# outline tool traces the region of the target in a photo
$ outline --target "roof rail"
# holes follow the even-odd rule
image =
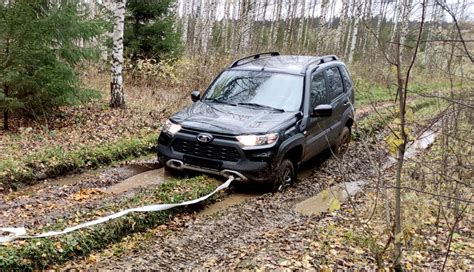
[[[230,68],[236,67],[240,65],[240,62],[245,60],[249,60],[247,63],[253,60],[255,60],[265,56],[269,57],[278,56],[280,55],[279,52],[264,52],[266,53],[261,53],[245,57],[237,60],[232,63],[229,67]]]
[[[309,67],[310,66],[315,64],[318,65],[322,63],[326,63],[339,60],[337,56],[335,55],[324,55],[326,56],[321,56],[316,58],[315,60],[308,63],[304,66],[301,72],[304,73]]]

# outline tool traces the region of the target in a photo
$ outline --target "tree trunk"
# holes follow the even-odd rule
[[[267,10],[268,6],[268,1],[270,0],[265,0],[264,4],[263,5],[262,26],[260,30],[259,38],[258,38],[256,50],[258,51],[260,50],[260,46],[264,47],[264,43],[266,46],[265,39],[266,21]],[[258,14],[257,12],[254,13]],[[272,25],[273,27],[273,22]]]
[[[2,68],[7,68],[9,64],[8,61],[10,58],[10,31],[7,35],[6,41],[5,54],[7,61],[8,62],[4,63],[4,67]],[[8,108],[4,110],[3,117],[3,126],[4,130],[9,130],[9,123],[8,125],[9,117],[9,112]],[[5,81],[4,86],[4,92],[5,98],[8,98],[9,94],[9,87],[7,83]],[[10,1],[8,1],[4,4],[9,5],[6,7],[10,8]]]
[[[123,107],[125,106],[124,94],[123,85],[123,47],[124,25],[125,8],[126,4],[126,0],[116,0],[114,7],[114,25],[113,42],[112,65],[111,71],[112,73],[111,90],[111,94],[110,107],[114,108]]]
[[[425,0],[421,2],[422,10],[420,24],[415,48],[414,48],[410,63],[407,68],[405,78],[402,77],[402,45],[401,40],[404,33],[404,27],[399,28],[397,35],[396,53],[397,59],[397,82],[398,88],[397,90],[399,102],[399,111],[400,125],[399,138],[403,141],[398,148],[396,181],[395,198],[395,240],[394,265],[394,269],[398,271],[402,271],[402,245],[400,240],[403,234],[402,232],[401,203],[401,184],[405,150],[408,140],[408,136],[405,131],[406,125],[406,101],[411,71],[416,60],[422,36],[424,24],[426,8],[426,2]],[[405,4],[406,10],[410,10],[412,2],[409,0]],[[406,15],[402,20],[408,21],[410,19]],[[402,21],[402,25],[409,23]]]
[[[280,37],[281,29],[281,21],[280,23],[282,16],[282,4],[283,6],[282,0],[278,0],[277,4],[276,2],[277,7],[276,18],[275,22],[275,26],[272,39],[274,44],[276,44],[279,51],[280,50],[281,50],[283,42],[282,38]]]
[[[349,63],[353,63],[354,57],[357,41],[358,34],[359,28],[359,24],[361,13],[360,8],[356,6],[355,7],[355,20],[353,25],[353,29],[350,47],[349,53],[348,60]]]
[[[318,54],[325,53],[325,48],[326,42],[325,44],[324,39],[328,37],[326,37],[328,27],[326,18],[327,18],[328,9],[329,5],[329,0],[322,0],[320,7],[321,7],[321,13],[319,17],[318,28],[316,31],[317,35],[316,36],[316,42],[317,46],[316,49],[318,52]]]
[[[297,45],[298,44],[297,48],[299,53],[303,52],[304,50],[304,42],[305,20],[306,0],[303,0],[301,6],[301,8],[299,16],[299,24],[298,33],[296,41]]]
[[[222,50],[221,52],[227,53],[228,51],[229,45],[229,23],[231,19],[230,16],[230,7],[231,5],[230,0],[225,0],[224,9],[224,16],[222,22],[222,30],[221,30],[223,34],[222,44],[221,48]]]
[[[9,130],[9,126],[8,122],[9,118],[9,112],[7,108],[4,112],[3,117],[3,129],[5,130]],[[7,97],[8,99],[9,91],[9,86],[5,84],[4,89],[5,93],[5,97]]]
[[[339,51],[338,54],[340,55],[344,55],[345,43],[345,33],[344,33],[346,29],[348,18],[348,16],[349,0],[343,0],[342,3],[342,7],[340,11],[339,24],[337,30],[337,47]]]

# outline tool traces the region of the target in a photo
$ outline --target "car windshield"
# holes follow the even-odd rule
[[[222,103],[255,107],[261,107],[278,110],[291,111],[299,111],[302,102],[303,92],[303,76],[269,72],[265,71],[253,71],[229,70],[222,73],[209,89],[203,99]]]

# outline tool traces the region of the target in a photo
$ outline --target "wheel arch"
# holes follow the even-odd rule
[[[278,165],[286,158],[290,158],[295,165],[296,166],[301,160],[303,156],[304,151],[303,147],[304,143],[304,138],[303,134],[297,134],[288,139],[280,145],[276,161],[276,165]]]

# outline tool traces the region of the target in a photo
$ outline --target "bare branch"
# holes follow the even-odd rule
[[[471,55],[466,45],[466,43],[464,39],[463,38],[456,16],[453,11],[451,11],[449,7],[444,3],[438,0],[436,0],[436,4],[438,5],[449,14],[452,18],[457,30],[460,41],[462,43],[465,52],[471,61],[472,62],[474,62],[474,58]]]

